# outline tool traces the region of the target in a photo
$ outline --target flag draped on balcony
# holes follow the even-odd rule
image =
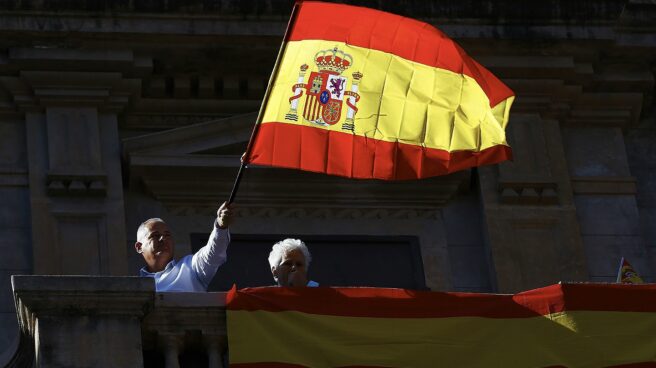
[[[390,180],[416,179],[445,174],[471,167],[503,161],[511,158],[511,150],[506,141],[505,130],[514,93],[490,72],[470,57],[453,41],[440,31],[426,23],[392,14],[363,7],[317,2],[299,2],[290,23],[277,65],[271,80],[268,96],[263,103],[261,119],[246,162],[257,164],[298,169],[354,178],[372,178]]]
[[[351,288],[256,288],[230,291],[227,298],[227,325],[231,368],[375,367],[654,367],[656,346],[656,285],[586,284],[560,284],[513,295],[427,292],[398,289]]]

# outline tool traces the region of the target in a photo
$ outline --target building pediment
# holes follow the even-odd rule
[[[240,164],[240,158],[246,147],[257,113],[251,113],[123,139],[123,155],[131,185],[143,185],[146,191],[174,212],[180,213],[214,212],[217,204],[228,198]],[[465,171],[446,176],[413,181],[391,182],[375,180],[356,180],[294,170],[264,167],[249,166],[245,172],[236,200],[242,209],[301,208],[305,214],[318,211],[324,215],[326,209],[355,209],[357,213],[370,210],[377,210],[385,216],[408,211],[415,213],[431,213],[444,204],[457,193],[469,187],[470,171]]]

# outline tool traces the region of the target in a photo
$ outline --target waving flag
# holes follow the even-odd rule
[[[427,292],[398,289],[354,288],[263,288],[232,290],[227,296],[227,326],[231,368],[378,367],[432,368],[437,367],[636,367],[656,367],[656,285],[586,284],[560,284],[512,295]]]
[[[257,132],[245,160],[249,163],[305,170],[354,178],[373,178],[389,180],[415,179],[445,174],[470,167],[500,162],[511,158],[511,151],[506,142],[505,131],[514,94],[509,88],[482,66],[472,59],[453,41],[440,31],[426,23],[392,14],[363,7],[307,1],[296,5],[262,111]]]

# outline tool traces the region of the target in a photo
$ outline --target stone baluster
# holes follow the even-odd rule
[[[223,348],[225,343],[225,339],[223,336],[215,335],[204,335],[203,338],[204,344],[207,352],[209,364],[209,368],[224,368],[223,363]]]
[[[165,364],[165,368],[180,368],[179,360],[179,356],[181,352],[184,339],[184,337],[178,334],[162,334],[159,338],[159,345],[164,348]]]

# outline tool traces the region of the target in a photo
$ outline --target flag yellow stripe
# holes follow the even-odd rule
[[[372,318],[317,315],[292,311],[282,312],[252,311],[227,311],[231,364],[266,362],[298,364],[311,367],[368,366],[405,367],[543,367],[560,365],[570,367],[600,367],[650,361],[655,359],[656,343],[652,332],[656,330],[656,313],[579,311],[563,312],[542,316],[508,319],[473,317],[427,318]]]
[[[339,123],[328,126],[322,126],[303,120],[302,115],[306,99],[306,91],[298,100],[298,121],[285,119],[291,108],[290,99],[294,94],[292,87],[298,83],[301,65],[306,64],[309,68],[305,74],[303,83],[307,83],[311,72],[319,70],[314,62],[315,53],[336,48],[352,56],[352,65],[341,74],[349,79],[344,90],[351,91],[354,72],[360,72],[362,76],[357,92],[360,96],[357,107],[353,134],[385,141],[417,145],[451,152],[465,150],[477,152],[496,145],[507,145],[504,129],[508,122],[508,113],[514,98],[510,97],[493,107],[489,106],[489,99],[474,79],[469,76],[411,61],[393,54],[333,41],[313,40],[288,42],[261,122],[281,122],[308,126],[335,131],[342,131],[342,124],[345,120],[348,108],[344,99]]]

